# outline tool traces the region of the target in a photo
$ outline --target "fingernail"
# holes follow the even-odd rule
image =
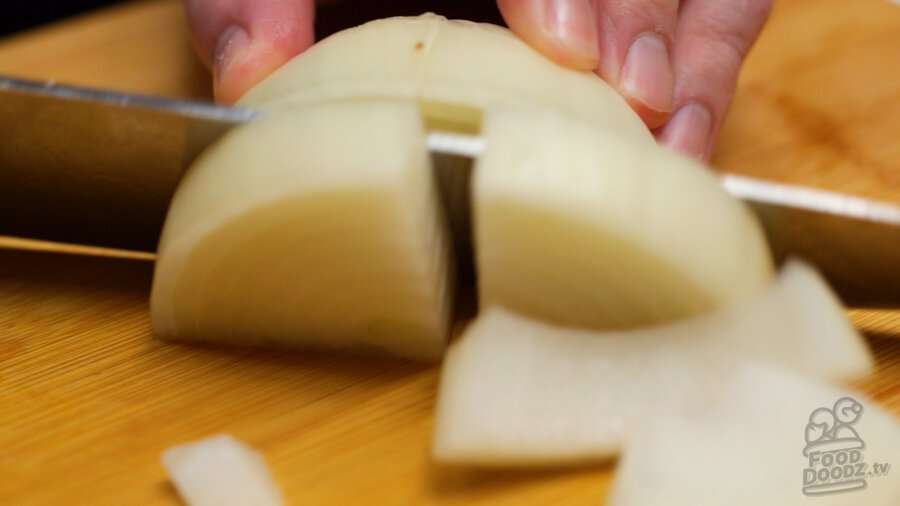
[[[599,57],[599,45],[597,31],[597,20],[592,6],[589,0],[550,0],[545,3],[544,20],[544,28],[548,36],[555,40],[559,46],[559,50],[565,53],[560,55],[561,59],[574,62],[578,66],[587,69],[596,68]]]
[[[620,77],[620,91],[629,98],[637,101],[653,111],[664,113],[670,112],[672,107],[673,84],[674,80],[669,58],[668,48],[662,37],[658,33],[649,32],[640,35],[633,41],[627,53]]]
[[[700,160],[705,161],[707,156],[707,149],[712,123],[712,116],[708,109],[701,104],[693,103],[682,107],[675,113],[663,129],[659,136],[659,142],[669,148]]]
[[[250,39],[249,35],[244,28],[238,25],[233,25],[225,30],[219,38],[216,48],[213,69],[214,85],[218,88],[221,84],[223,77],[227,75],[229,68],[234,61],[236,56],[242,52],[250,43]]]

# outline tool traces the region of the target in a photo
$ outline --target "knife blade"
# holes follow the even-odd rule
[[[260,111],[215,105],[207,102],[178,100],[32,81],[0,76],[0,235],[141,251],[154,251],[171,197],[185,168],[204,149],[232,127],[262,116]],[[798,255],[816,264],[848,305],[900,307],[900,205],[727,174],[721,176],[724,189],[747,202],[760,218],[777,260]],[[430,132],[427,145],[435,160],[436,176],[450,210],[451,226],[462,250],[468,251],[468,169],[486,145],[479,136],[442,132]]]

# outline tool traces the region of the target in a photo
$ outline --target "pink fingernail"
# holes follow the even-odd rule
[[[706,107],[697,103],[691,103],[678,110],[663,128],[658,140],[662,144],[674,150],[695,158],[705,161],[708,142],[712,124],[712,115]]]
[[[566,52],[570,59],[581,62],[586,62],[591,68],[595,67],[599,56],[599,47],[597,31],[597,20],[592,6],[589,0],[548,0],[544,13],[544,27],[548,36],[554,39],[559,45],[561,50]]]
[[[225,76],[236,56],[251,43],[249,35],[245,29],[238,25],[233,25],[225,30],[219,37],[214,57],[214,64],[213,69],[214,81],[217,85],[223,76]]]
[[[649,32],[640,35],[633,41],[627,53],[620,77],[620,91],[629,97],[642,103],[652,110],[666,112],[671,111],[674,80],[669,57],[668,48],[662,37],[658,33]]]

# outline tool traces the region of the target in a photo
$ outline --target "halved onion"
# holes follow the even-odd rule
[[[482,307],[498,304],[558,323],[596,328],[638,326],[703,313],[763,286],[772,275],[769,255],[757,224],[741,203],[730,198],[700,165],[657,148],[636,114],[597,76],[564,69],[550,62],[504,29],[425,16],[378,21],[339,33],[294,59],[248,94],[243,104],[264,107],[271,116],[234,130],[192,166],[174,197],[160,243],[151,306],[155,333],[170,339],[382,350],[408,357],[437,358],[448,332],[454,269],[447,224],[435,194],[423,125],[482,133],[489,147],[474,169],[475,248]]]

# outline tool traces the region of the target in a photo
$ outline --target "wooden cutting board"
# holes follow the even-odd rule
[[[294,504],[601,504],[614,474],[613,465],[553,471],[483,471],[443,468],[430,462],[429,447],[438,366],[310,353],[284,353],[160,343],[150,335],[147,305],[152,265],[147,261],[16,250],[0,248],[0,504],[179,504],[158,460],[165,446],[228,431],[265,452],[281,486]],[[721,169],[900,202],[900,6],[878,0],[780,0],[762,38],[749,60],[714,163]],[[177,97],[208,97],[209,80],[190,52],[179,1],[157,0],[129,4],[0,41],[0,73]],[[900,311],[853,311],[852,318],[867,334],[880,362],[878,374],[857,386],[900,415]]]

